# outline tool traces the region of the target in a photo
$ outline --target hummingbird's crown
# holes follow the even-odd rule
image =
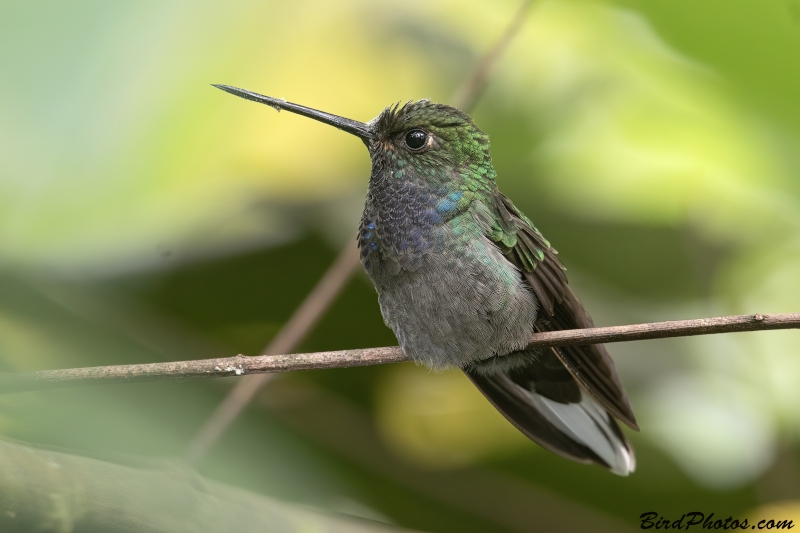
[[[471,117],[455,107],[432,102],[428,99],[405,102],[401,107],[400,102],[383,110],[370,124],[378,137],[390,137],[402,132],[416,128],[431,129],[454,128],[462,128],[477,129]]]

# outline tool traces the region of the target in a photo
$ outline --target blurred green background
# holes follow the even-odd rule
[[[235,85],[364,121],[394,102],[426,97],[445,103],[518,9],[518,1],[377,2],[365,0],[274,2],[29,2],[5,0],[0,5],[0,366],[6,371],[162,361],[258,353],[280,328],[343,246],[352,246],[369,174],[369,157],[360,142],[331,128],[223,94],[210,83]],[[599,326],[731,314],[800,312],[800,0],[537,0],[472,115],[490,136],[499,185],[559,250],[575,290]],[[457,372],[434,374],[410,364],[283,375],[275,379],[195,468],[205,478],[329,512],[442,533],[636,529],[647,510],[674,519],[691,510],[743,518],[780,508],[800,520],[800,336],[784,331],[628,343],[610,346],[643,431],[630,435],[638,454],[638,471],[628,479],[566,461],[537,447],[516,433]],[[179,464],[192,438],[235,381],[112,385],[0,396],[1,437],[115,463]],[[297,351],[316,351],[396,344],[380,317],[374,289],[360,272]]]

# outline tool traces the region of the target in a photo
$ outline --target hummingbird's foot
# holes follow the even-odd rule
[[[499,373],[506,373],[515,369],[525,367],[531,363],[539,360],[540,351],[536,350],[522,350],[503,355],[494,355],[488,358],[470,363],[464,366],[462,370],[484,376],[490,376]]]

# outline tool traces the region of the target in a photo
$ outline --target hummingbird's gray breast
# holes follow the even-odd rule
[[[459,207],[460,191],[437,190],[407,181],[394,180],[370,185],[359,234],[362,263],[378,291],[380,307],[385,321],[394,332],[402,348],[417,361],[435,369],[464,365],[496,355],[504,355],[526,346],[532,334],[537,310],[536,298],[527,286],[518,270],[485,235],[474,213],[475,205]]]

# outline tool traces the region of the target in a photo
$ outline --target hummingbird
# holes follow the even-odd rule
[[[635,468],[635,454],[616,420],[638,431],[637,423],[610,356],[603,345],[563,346],[544,349],[526,348],[534,332],[594,327],[592,320],[570,287],[557,252],[534,225],[497,187],[488,135],[479,129],[469,115],[456,108],[425,99],[389,106],[373,119],[364,123],[227,85],[213,85],[233,95],[310,118],[352,134],[364,142],[371,158],[371,175],[357,238],[361,261],[376,290],[384,322],[393,330],[405,355],[436,371],[458,366],[492,405],[526,436],[548,450],[574,461],[598,464],[619,475],[629,475]]]

